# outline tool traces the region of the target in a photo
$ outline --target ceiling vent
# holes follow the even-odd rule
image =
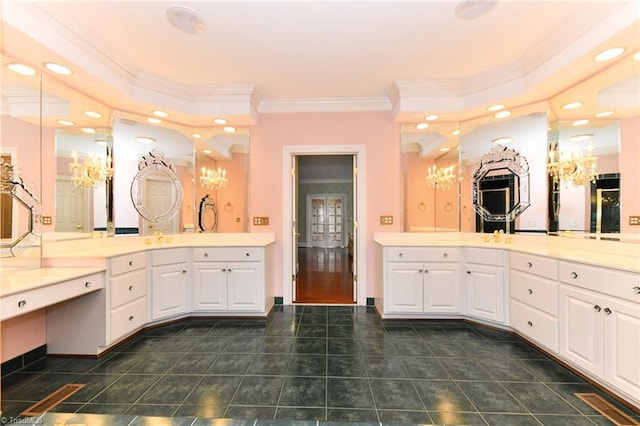
[[[463,20],[469,20],[476,19],[486,14],[492,10],[497,4],[499,0],[461,0],[456,7],[455,12],[456,17]]]
[[[193,10],[185,7],[172,7],[167,10],[166,15],[167,19],[171,25],[180,31],[189,34],[194,34],[199,35],[204,33],[207,28],[207,24],[200,14]]]

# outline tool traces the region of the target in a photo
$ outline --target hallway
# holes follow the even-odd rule
[[[336,248],[298,248],[299,274],[298,272],[296,303],[337,304],[354,304],[353,289],[353,276],[351,272],[350,261],[347,248],[334,247]]]

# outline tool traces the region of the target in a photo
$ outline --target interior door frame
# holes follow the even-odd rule
[[[287,305],[293,303],[293,282],[292,277],[294,273],[292,263],[293,252],[298,247],[293,247],[291,235],[295,232],[293,221],[293,196],[292,169],[288,166],[292,164],[293,158],[299,155],[353,155],[356,159],[358,167],[357,173],[354,174],[356,193],[354,193],[354,221],[353,225],[354,243],[358,248],[357,255],[355,259],[356,265],[356,305],[366,305],[366,248],[366,244],[359,244],[362,238],[362,230],[366,228],[364,212],[366,204],[365,178],[366,150],[364,145],[291,145],[283,147],[283,165],[288,165],[282,167],[283,197],[282,211],[283,215],[282,228],[283,242],[283,261],[282,265],[283,275],[283,303]]]

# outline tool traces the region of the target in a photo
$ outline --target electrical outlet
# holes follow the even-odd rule
[[[45,225],[51,225],[52,223],[52,217],[50,216],[42,216],[42,224]]]
[[[388,215],[386,216],[380,216],[380,224],[383,225],[392,225],[393,223],[393,216]]]
[[[640,216],[629,216],[629,225],[635,226],[640,225]]]
[[[269,225],[269,217],[254,217],[253,220],[253,225],[260,226],[264,226]]]

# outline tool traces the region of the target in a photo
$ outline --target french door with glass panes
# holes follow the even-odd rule
[[[346,194],[309,194],[307,197],[307,242],[309,247],[345,247],[344,221],[346,212],[345,207]]]

